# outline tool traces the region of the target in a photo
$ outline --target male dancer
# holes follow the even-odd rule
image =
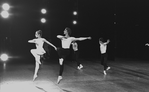
[[[74,53],[74,58],[77,63],[77,67],[79,70],[83,68],[83,65],[78,61],[79,53],[78,49],[78,45],[76,41],[74,41],[70,44],[72,44],[72,46]]]
[[[101,65],[105,66],[104,67],[104,72],[103,70],[104,75],[108,74],[105,72],[111,68],[107,65],[107,55],[106,51],[107,49],[107,45],[110,41],[111,40],[107,40],[107,42],[104,42],[103,38],[100,38],[99,41],[100,46],[101,58]]]
[[[60,39],[62,44],[62,48],[59,48],[58,51],[59,59],[60,69],[58,78],[57,83],[58,85],[62,79],[62,75],[64,67],[63,62],[66,57],[67,55],[68,57],[68,55],[70,51],[69,52],[71,42],[74,41],[80,41],[88,39],[91,39],[91,37],[79,37],[81,38],[70,37],[71,33],[71,29],[67,27],[66,27],[64,31],[64,35],[66,36],[58,35],[57,34],[57,38],[59,38]]]
[[[58,49],[51,43],[44,38],[42,38],[42,32],[43,31],[39,30],[37,32],[36,30],[35,37],[37,38],[27,41],[30,43],[35,43],[36,45],[36,49],[31,49],[31,52],[34,57],[35,57],[35,61],[36,61],[34,74],[33,81],[37,78],[37,74],[39,69],[39,64],[41,64],[41,60],[40,60],[42,55],[46,53],[46,52],[43,47],[44,42],[45,42],[50,45],[54,48],[55,48],[56,51]]]

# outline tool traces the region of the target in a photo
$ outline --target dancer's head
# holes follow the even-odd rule
[[[101,38],[99,38],[99,42],[102,43],[104,42],[104,40],[101,36]]]
[[[70,36],[71,34],[71,29],[67,27],[66,27],[64,31],[64,34]]]
[[[36,38],[42,37],[42,30],[38,30],[37,32],[36,30],[35,37],[38,37]]]

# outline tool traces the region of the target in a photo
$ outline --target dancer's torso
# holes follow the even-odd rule
[[[100,48],[101,54],[102,54],[106,53],[107,45],[105,44],[100,44]]]
[[[62,41],[62,48],[69,49],[70,47],[71,42],[76,38],[73,37],[67,37],[69,38],[64,38],[60,41]]]
[[[35,42],[37,50],[39,50],[45,52],[44,48],[43,50],[44,39],[42,38],[37,38],[39,39],[35,39]]]

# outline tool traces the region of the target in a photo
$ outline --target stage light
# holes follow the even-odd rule
[[[75,20],[74,19],[73,24],[77,24],[77,21]]]
[[[77,12],[75,11],[74,10],[73,15],[77,15]]]
[[[1,15],[3,18],[8,18],[9,16],[9,15],[8,11],[3,11],[2,10]]]
[[[9,4],[5,3],[2,5],[3,10],[8,11],[10,8]]]
[[[46,9],[41,9],[41,13],[44,14],[46,14],[47,13]]]
[[[9,57],[8,56],[7,54],[1,54],[0,59],[3,61],[7,61]]]
[[[41,18],[41,22],[44,23],[46,23],[46,19],[45,18]]]

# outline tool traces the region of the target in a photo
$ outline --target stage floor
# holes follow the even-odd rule
[[[40,68],[37,79],[33,82],[32,81],[34,68],[34,64],[32,63],[21,63],[21,61],[17,63],[10,63],[8,62],[4,67],[1,62],[0,67],[0,92],[149,92],[149,62],[147,62],[139,60],[126,60],[118,59],[114,61],[109,61],[109,66],[112,68],[108,71],[106,77],[103,73],[103,66],[100,65],[100,61],[96,60],[80,60],[82,63],[84,67],[83,69],[79,70],[77,68],[76,62],[72,61],[66,61],[65,64],[64,69],[63,78],[60,84],[56,84],[57,79],[58,75],[59,69],[58,61],[49,61],[43,62],[43,63]]]

